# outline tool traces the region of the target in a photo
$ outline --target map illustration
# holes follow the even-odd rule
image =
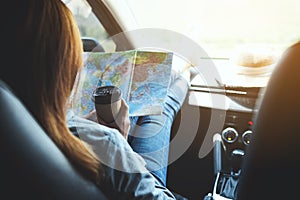
[[[72,103],[73,110],[77,115],[82,116],[86,115],[94,109],[94,103],[92,100],[92,92],[99,86],[113,85],[119,87],[122,91],[122,95],[129,107],[129,115],[134,116],[153,115],[162,113],[162,104],[166,96],[171,74],[173,53],[169,52],[160,52],[133,50],[110,53],[96,52],[84,52],[84,66],[79,74],[77,78],[76,91],[72,95]]]

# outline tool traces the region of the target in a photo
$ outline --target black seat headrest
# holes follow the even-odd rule
[[[89,37],[82,37],[81,39],[83,44],[83,48],[84,52],[105,52],[104,48],[102,46],[95,38]]]
[[[300,150],[299,146],[300,136],[299,132],[300,96],[299,88],[300,82],[299,76],[300,74],[300,42],[292,47],[285,53],[272,74],[267,86],[254,122],[252,141],[247,150],[244,164],[243,164],[238,195],[239,199],[297,199],[299,186],[298,181],[300,177]]]
[[[9,199],[16,199],[20,197],[24,199],[48,199],[63,200],[70,199],[74,200],[101,199],[106,199],[100,189],[91,182],[85,179],[73,168],[71,164],[60,150],[52,141],[22,104],[0,79],[0,137],[1,159],[1,168],[0,172],[1,182],[1,195],[7,195]]]

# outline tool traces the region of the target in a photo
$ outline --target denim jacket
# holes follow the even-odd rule
[[[153,176],[146,168],[144,159],[138,154],[134,152],[124,137],[120,134],[118,130],[110,128],[74,115],[74,113],[70,110],[67,114],[67,123],[70,130],[91,147],[102,163],[102,169],[104,172],[105,176],[102,190],[109,199],[157,199],[161,200],[170,199],[175,199],[174,195]]]

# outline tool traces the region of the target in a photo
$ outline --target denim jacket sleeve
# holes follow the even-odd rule
[[[103,126],[97,123],[75,116],[72,111],[68,111],[67,118],[68,127],[92,148],[102,163],[105,176],[104,181],[101,188],[109,199],[158,199],[162,200],[169,199],[175,199],[172,193],[164,186],[159,183],[156,179],[145,167],[145,162],[141,156],[133,151],[129,144],[117,130]]]

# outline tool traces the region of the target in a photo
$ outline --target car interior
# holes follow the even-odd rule
[[[238,34],[233,36],[238,42],[243,43],[242,48],[235,48],[230,43],[231,51],[211,50],[223,40],[217,37],[212,39],[199,38],[203,43],[200,48],[194,37],[183,32],[179,33],[175,27],[171,32],[166,22],[159,28],[157,17],[143,18],[144,15],[153,13],[144,12],[147,5],[153,11],[150,1],[141,1],[128,0],[116,3],[108,0],[63,0],[74,14],[82,35],[83,51],[88,52],[111,52],[135,49],[167,49],[175,52],[173,67],[180,72],[188,69],[191,79],[188,94],[182,107],[174,121],[171,133],[167,186],[172,191],[189,199],[217,200],[222,199],[297,199],[298,180],[300,176],[298,126],[300,109],[298,87],[299,81],[300,49],[290,56],[284,56],[285,50],[299,41],[299,35],[295,34],[300,22],[294,18],[298,2],[291,0],[284,2],[282,7],[274,4],[274,12],[284,8],[285,17],[273,19],[270,13],[266,22],[279,26],[276,30],[280,36],[256,38],[255,34],[246,33],[253,41],[242,40]],[[72,199],[76,200],[97,199],[107,199],[101,189],[81,176],[57,147],[6,84],[0,80],[0,107],[1,180],[1,196],[10,199]],[[245,50],[249,53],[254,41],[260,44],[254,46],[263,50],[264,56],[271,57],[276,53],[276,61],[260,67],[248,67],[238,66],[239,57]],[[189,0],[190,5],[169,1],[162,3],[158,0],[151,3],[162,6],[156,9],[158,13],[174,6],[174,12],[183,9],[192,8],[194,4],[200,6],[199,2],[210,5],[220,13],[228,0],[221,1],[216,7],[215,2]],[[240,6],[258,5],[255,0],[236,3]],[[276,22],[276,20],[289,20],[287,12],[294,17],[289,23],[288,28],[284,29],[285,21]],[[186,24],[187,17],[176,18],[178,24]],[[264,13],[259,5],[259,10],[250,10],[249,13],[258,12],[257,16]],[[206,35],[212,35],[221,30],[211,26],[212,31]],[[207,18],[203,27],[209,28],[210,23]],[[269,51],[270,45],[279,49]],[[242,14],[239,9],[232,16]],[[90,27],[96,28],[98,32],[89,30]],[[200,33],[207,34],[200,26]],[[149,22],[143,27],[142,21]],[[188,47],[186,51],[178,49]],[[255,23],[248,25],[255,28]],[[253,18],[254,22],[261,19]],[[230,8],[234,7],[232,1]],[[267,27],[261,30],[265,32]],[[168,40],[165,46],[164,40]],[[178,44],[179,48],[173,46]]]
[[[5,83],[1,81],[1,93],[0,97],[1,111],[1,153],[2,157],[1,174],[1,186],[2,184],[1,194],[2,198],[13,199],[91,199],[107,199],[96,185],[86,180],[78,173],[60,150],[48,136],[24,106],[13,93]]]

